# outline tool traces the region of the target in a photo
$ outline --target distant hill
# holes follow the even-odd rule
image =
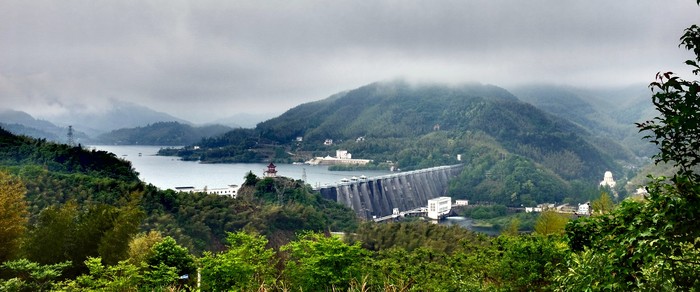
[[[512,88],[512,92],[522,100],[550,113],[573,122],[585,128],[595,134],[604,144],[606,140],[613,140],[625,145],[627,149],[609,148],[608,151],[614,152],[617,156],[624,155],[623,151],[631,150],[635,155],[642,157],[649,157],[656,151],[653,145],[642,140],[643,135],[639,133],[634,123],[650,119],[655,115],[653,106],[650,101],[651,94],[644,85],[625,88],[607,89],[585,89],[566,86],[544,85],[529,85]],[[618,147],[614,143],[610,146]]]
[[[125,145],[160,145],[169,146],[188,145],[199,141],[203,138],[220,135],[233,129],[232,128],[220,125],[211,125],[196,127],[176,122],[157,122],[143,127],[127,128],[115,130],[101,135],[97,137],[98,143]]]
[[[198,141],[199,150],[189,146],[175,154],[184,158],[211,162],[302,161],[312,156],[334,155],[336,149],[345,149],[352,153],[353,157],[371,159],[378,162],[391,161],[396,166],[404,170],[459,163],[468,164],[462,177],[456,182],[451,191],[454,196],[510,204],[550,201],[561,201],[569,195],[587,198],[585,188],[596,194],[597,183],[607,169],[621,175],[622,169],[607,149],[625,149],[612,140],[603,140],[581,126],[543,111],[530,104],[521,101],[507,90],[496,86],[476,84],[458,86],[436,85],[416,85],[397,81],[376,83],[334,95],[319,101],[303,104],[289,110],[280,116],[261,123],[254,129],[237,129],[220,136]],[[333,144],[324,146],[324,141],[331,139]]]
[[[52,141],[65,143],[67,140],[67,127],[59,127],[48,121],[37,119],[25,112],[6,109],[7,110],[0,110],[0,127],[16,135],[23,135],[40,139],[46,139]],[[76,142],[89,141],[88,137],[85,133],[78,131],[74,131],[74,138]]]
[[[38,129],[15,123],[10,124],[4,123],[0,123],[0,127],[16,135],[22,135],[31,137],[39,139],[46,139],[46,140],[58,142],[62,140],[66,141],[66,137],[59,138],[57,134]]]
[[[72,125],[77,130],[82,131],[91,136],[96,136],[117,129],[138,127],[159,122],[177,122],[183,124],[191,124],[191,123],[163,112],[159,112],[149,108],[131,103],[114,101],[113,105],[109,110],[102,112],[87,112],[73,111],[68,114],[51,118],[56,123],[62,125]]]

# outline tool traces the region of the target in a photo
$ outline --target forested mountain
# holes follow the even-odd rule
[[[199,141],[203,138],[220,135],[231,130],[231,128],[220,125],[209,125],[196,127],[176,122],[157,122],[143,127],[125,128],[112,131],[98,136],[98,143],[122,145],[161,145],[170,146],[191,144]]]
[[[261,123],[254,129],[238,129],[218,137],[205,139],[198,143],[199,150],[188,147],[176,153],[184,158],[212,162],[243,162],[269,160],[280,161],[302,161],[315,155],[322,156],[334,153],[336,149],[347,149],[354,157],[371,159],[379,162],[390,161],[403,170],[460,163],[467,163],[463,177],[455,182],[452,196],[511,204],[522,204],[549,201],[563,201],[566,197],[588,200],[581,187],[595,188],[603,173],[609,170],[622,175],[622,169],[616,161],[632,159],[627,150],[610,139],[604,139],[573,123],[545,112],[520,100],[505,89],[489,85],[473,84],[458,86],[436,85],[415,85],[400,81],[376,83],[334,95],[326,99],[297,106],[278,117]],[[323,143],[330,138],[334,144],[329,146]],[[459,154],[463,161],[456,160]]]
[[[570,121],[587,129],[603,142],[609,145],[608,151],[616,153],[620,156],[633,154],[642,157],[648,157],[655,153],[654,146],[642,140],[643,135],[639,131],[634,124],[649,119],[655,115],[653,107],[648,101],[651,94],[644,84],[630,88],[625,88],[602,90],[584,89],[565,86],[541,85],[520,86],[510,89],[522,100],[532,104],[545,111]],[[611,140],[618,141],[627,147],[619,148],[619,144],[608,142]]]

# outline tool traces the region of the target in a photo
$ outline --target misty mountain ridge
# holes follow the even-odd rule
[[[547,112],[568,120],[590,131],[602,139],[610,139],[618,141],[623,144],[637,156],[648,157],[655,153],[655,148],[652,144],[642,140],[643,134],[639,133],[634,123],[651,119],[657,114],[650,100],[651,94],[645,86],[641,85],[633,87],[609,89],[584,89],[567,86],[551,85],[528,85],[511,88],[512,92],[520,99],[533,105]]]
[[[101,134],[114,130],[124,128],[132,128],[160,122],[177,122],[183,124],[191,124],[190,122],[150,108],[132,103],[113,100],[111,105],[107,110],[98,112],[72,110],[67,114],[52,117],[53,122],[60,125],[73,125],[74,128],[85,132],[91,136],[95,137]]]
[[[25,112],[8,109],[0,110],[0,127],[16,135],[23,135],[41,139],[45,139],[61,143],[66,143],[67,139],[68,127],[60,127],[48,121],[40,119],[37,119]],[[88,136],[83,132],[74,130],[73,134],[76,141],[85,140],[89,140]]]
[[[101,135],[96,138],[97,142],[102,144],[125,145],[147,145],[170,146],[178,146],[191,144],[208,137],[220,135],[233,129],[222,125],[207,125],[197,127],[176,122],[157,122],[143,127],[127,128],[117,129]]]
[[[614,161],[633,159],[626,148],[612,140],[601,139],[583,127],[524,102],[506,89],[494,85],[470,84],[457,86],[437,84],[412,84],[402,81],[374,83],[330,96],[324,99],[299,105],[274,118],[261,123],[254,129],[237,129],[218,137],[202,140],[198,152],[191,149],[179,153],[183,158],[212,162],[301,161],[310,154],[322,156],[333,154],[336,149],[346,149],[358,157],[379,161],[394,160],[403,170],[457,163],[457,153],[466,156],[476,153],[479,144],[489,145],[489,150],[522,157],[545,166],[565,179],[584,178],[594,181],[606,170],[621,171],[620,165]],[[325,140],[333,140],[333,146],[324,145]],[[361,136],[364,142],[356,142]],[[571,166],[562,165],[569,162]]]
[[[228,126],[232,128],[254,128],[258,124],[262,122],[278,116],[282,113],[279,112],[271,112],[267,113],[238,113],[225,118],[217,119],[209,123],[204,124],[218,124]]]

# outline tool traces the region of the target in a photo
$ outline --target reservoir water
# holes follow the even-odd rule
[[[268,164],[256,163],[210,164],[188,161],[183,161],[176,157],[156,155],[161,146],[127,146],[97,145],[90,147],[111,152],[123,159],[130,161],[142,180],[162,189],[174,189],[175,187],[190,186],[197,188],[221,188],[230,185],[241,185],[246,174],[250,171],[261,178]],[[369,177],[385,175],[391,173],[387,171],[329,171],[328,166],[314,165],[277,164],[278,175],[295,179],[302,179],[305,171],[307,183],[313,186],[319,186],[338,183],[343,178],[359,177],[363,175]]]
[[[190,161],[183,161],[176,157],[156,155],[161,146],[110,146],[98,145],[90,147],[100,150],[104,150],[113,153],[123,159],[130,161],[142,180],[162,189],[172,189],[183,186],[190,186],[200,189],[205,187],[212,188],[220,188],[234,184],[239,186],[243,183],[245,175],[250,171],[259,177],[263,176],[263,171],[267,168],[267,164],[257,163],[209,164]],[[278,175],[295,179],[302,179],[304,172],[306,173],[306,182],[313,186],[338,183],[343,178],[359,177],[363,175],[370,177],[386,175],[392,172],[388,171],[329,171],[327,166],[318,165],[314,166],[308,165],[277,164]],[[442,220],[439,224],[452,225],[458,225],[471,230],[491,235],[497,235],[499,231],[491,228],[481,228],[472,226],[473,220],[469,218],[455,216]]]

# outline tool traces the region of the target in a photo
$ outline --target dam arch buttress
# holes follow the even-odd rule
[[[465,166],[461,165],[442,166],[388,175],[341,183],[333,186],[327,186],[319,189],[322,196],[327,199],[335,201],[349,207],[354,210],[358,217],[371,220],[374,216],[379,217],[391,215],[394,208],[401,210],[409,210],[427,206],[427,200],[443,196],[447,193],[450,180],[458,176]]]

